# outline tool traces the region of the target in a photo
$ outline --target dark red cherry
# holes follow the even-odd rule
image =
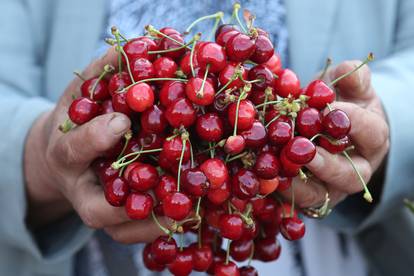
[[[236,240],[231,243],[230,248],[230,254],[233,259],[238,262],[242,262],[247,260],[252,252],[253,248],[253,244],[254,244],[252,240]]]
[[[198,243],[193,243],[190,247],[192,248],[193,260],[193,269],[196,271],[202,272],[207,271],[208,267],[209,268],[213,261],[213,252],[211,246],[208,244],[204,244],[199,247]]]
[[[277,94],[281,97],[285,98],[289,96],[290,95],[295,98],[299,97],[300,93],[300,82],[298,77],[292,70],[288,69],[284,69],[277,75],[279,76],[275,81],[275,86],[274,86]]]
[[[344,151],[349,145],[350,147],[350,140],[348,136],[346,136],[340,139],[331,141],[326,138],[322,136],[318,138],[318,144],[326,150],[333,154],[339,153]]]
[[[103,159],[99,159],[93,163],[93,168],[99,179],[102,183],[104,183],[114,179],[119,176],[119,170],[112,168],[112,161],[107,160]]]
[[[218,36],[223,33],[233,30],[239,30],[237,25],[233,24],[224,24],[220,25],[217,29],[215,33],[215,38],[216,40]]]
[[[254,267],[250,266],[244,266],[239,269],[240,273],[240,276],[257,276],[259,275],[257,270]]]
[[[191,76],[189,75],[192,74],[190,59],[191,55],[191,52],[187,52],[182,58],[180,62],[180,68],[183,73],[187,76]],[[193,54],[193,68],[196,70],[200,69],[199,68],[198,62],[197,60],[196,49]],[[197,48],[199,47],[195,47]]]
[[[254,171],[258,177],[265,179],[271,179],[277,176],[279,172],[280,165],[279,161],[277,157],[271,153],[266,152],[258,155],[256,159],[256,162],[254,166]]]
[[[264,223],[271,223],[275,218],[278,213],[278,206],[277,202],[273,199],[269,197],[266,197],[264,200],[262,209],[257,213],[257,216],[260,221]]]
[[[123,71],[124,72],[114,74],[110,79],[108,85],[108,90],[112,97],[116,94],[116,92],[120,91],[124,88],[128,86],[132,83],[129,75],[127,72]]]
[[[162,151],[165,155],[166,158],[171,162],[177,162],[180,160],[182,149],[183,151],[183,142],[180,136],[178,136],[171,139],[168,139],[164,142]],[[183,161],[186,161],[190,159],[190,144],[186,141],[183,157]]]
[[[153,105],[153,106],[147,109],[142,113],[140,118],[141,124],[142,129],[146,132],[149,133],[163,133],[165,130],[167,126],[167,122],[164,115],[164,111],[157,106],[158,105]]]
[[[239,270],[237,266],[234,262],[230,261],[226,264],[225,262],[217,263],[215,266],[214,275],[217,276],[239,276],[240,274]]]
[[[163,135],[159,134],[152,133],[148,133],[141,131],[137,136],[137,146],[135,151],[139,151],[140,148],[144,149],[142,150],[159,149],[163,144],[165,139]]]
[[[235,30],[230,30],[223,32],[220,33],[216,38],[216,42],[220,45],[224,47],[230,39],[236,35],[240,34],[240,31],[233,29]]]
[[[225,262],[226,256],[226,251],[225,251],[219,247],[218,248],[214,253],[213,257],[213,261],[209,268],[208,267],[207,273],[211,275],[215,274],[215,267],[224,262]]]
[[[255,50],[253,54],[250,58],[253,62],[260,64],[267,62],[273,55],[274,53],[274,48],[272,43],[268,37],[264,35],[259,35],[256,40],[255,45]]]
[[[294,163],[294,162],[290,160],[287,156],[287,152],[286,147],[283,147],[283,148],[280,153],[281,173],[283,175],[289,177],[294,177],[298,175],[299,173],[299,171],[302,166],[301,164]]]
[[[168,269],[173,275],[178,276],[186,276],[190,274],[192,270],[193,266],[193,259],[192,250],[188,248],[184,248],[181,252],[181,250],[177,252],[176,257],[173,262],[167,265]]]
[[[191,200],[188,196],[183,193],[179,192],[169,194],[162,200],[164,214],[168,217],[178,221],[182,220],[188,216],[191,210],[192,204]]]
[[[169,105],[166,111],[165,116],[167,120],[172,127],[177,128],[181,126],[188,127],[192,125],[196,120],[196,111],[191,103],[188,99],[184,98],[178,98]]]
[[[81,125],[91,120],[95,117],[99,115],[100,111],[100,106],[95,102],[89,99],[90,98],[80,97],[82,98],[75,99],[71,104],[69,108],[68,114],[71,121],[77,125]]]
[[[246,146],[246,142],[243,136],[241,135],[231,135],[233,136],[229,136],[226,141],[224,146],[224,150],[226,153],[231,155],[235,155],[242,152],[245,148]]]
[[[165,107],[167,107],[174,101],[179,98],[185,98],[185,85],[183,82],[179,81],[167,81],[165,82],[164,82],[160,91],[159,94],[160,103]]]
[[[148,51],[148,46],[146,42],[139,38],[134,39],[130,40],[123,46],[123,49],[128,57],[129,61],[131,61],[135,59],[143,58],[147,59],[149,58]]]
[[[252,85],[252,89],[255,90],[260,91],[264,91],[267,87],[273,88],[273,87],[275,83],[275,78],[272,72],[264,65],[257,65],[250,69],[250,70],[248,74],[249,81],[260,80],[259,82],[254,82]]]
[[[256,216],[259,214],[265,205],[266,198],[258,197],[254,197],[256,198],[251,198],[249,201],[250,204],[252,205],[253,215]]]
[[[209,183],[207,178],[203,172],[198,168],[194,168],[186,170],[182,173],[181,180],[182,186],[184,190],[188,194],[197,197],[203,196],[206,194],[209,187]]]
[[[263,147],[267,142],[267,138],[268,140],[266,129],[262,123],[258,120],[255,120],[251,127],[251,128],[245,130],[239,133],[242,135],[245,140],[246,147],[255,149]]]
[[[259,187],[260,185],[259,181],[257,177],[252,171],[245,169],[240,169],[237,173],[237,174],[233,176],[232,181],[232,188],[233,194],[240,198],[241,199],[248,199],[253,197],[256,196],[259,191]]]
[[[269,125],[268,129],[268,133],[269,141],[274,145],[283,145],[290,141],[292,137],[292,128],[290,124],[285,122],[276,120]]]
[[[148,51],[155,51],[159,50],[159,48],[156,42],[152,39],[146,36],[143,36],[136,38],[146,43]],[[151,61],[155,60],[155,59],[157,56],[157,54],[148,54],[148,59]]]
[[[127,93],[116,93],[112,95],[112,105],[115,112],[119,112],[124,114],[128,116],[131,116],[133,112],[133,110],[128,106],[126,98],[127,98]]]
[[[155,77],[155,73],[156,73],[155,69],[153,65],[148,59],[143,58],[139,58],[137,59],[133,59],[130,63],[131,71],[135,81],[138,81]]]
[[[82,83],[81,88],[80,86],[82,96],[86,98],[90,98],[91,100],[98,101],[102,101],[109,98],[110,96],[108,89],[108,85],[106,81],[102,79],[98,81],[98,77],[94,77],[92,78],[87,80]],[[96,87],[95,85],[96,82]]]
[[[255,241],[255,257],[261,261],[266,262],[268,262],[276,260],[279,258],[281,251],[281,247],[279,241],[275,238],[277,237],[266,237],[268,238],[259,239]]]
[[[155,72],[155,77],[160,78],[171,78],[175,77],[175,74],[177,70],[177,64],[171,58],[165,57],[160,57],[154,61],[153,65]]]
[[[226,53],[229,59],[233,61],[242,62],[247,60],[251,57],[255,50],[255,41],[247,35],[246,35],[242,33],[239,33],[229,39],[226,44]]]
[[[127,214],[130,219],[137,220],[142,220],[148,218],[152,211],[154,202],[153,203],[153,198],[148,194],[137,192],[133,192],[128,195],[126,202],[125,207],[125,209]]]
[[[175,29],[171,27],[164,27],[159,30],[159,31],[164,34],[168,36],[175,35],[180,35],[181,37],[181,33]],[[160,38],[163,36],[159,36]]]
[[[168,264],[174,261],[176,257],[178,251],[176,242],[173,238],[166,236],[161,236],[152,242],[151,247],[151,253],[154,261],[159,264]]]
[[[157,263],[153,258],[153,256],[151,250],[151,244],[149,243],[145,245],[145,246],[142,254],[143,262],[146,268],[151,271],[156,271],[160,272],[164,270],[165,269],[165,265]]]
[[[236,210],[240,212],[244,212],[246,207],[248,203],[248,200],[241,199],[235,196],[234,196],[229,199],[230,203],[234,206]]]
[[[273,73],[277,75],[280,74],[281,70],[282,70],[282,66],[281,59],[279,54],[275,53],[269,60],[264,63],[265,66],[269,68],[272,72]]]
[[[309,97],[308,101],[307,99],[307,104],[311,107],[315,108],[319,110],[325,108],[328,103],[332,103],[335,99],[335,94],[333,90],[324,82],[321,80],[314,80],[307,86],[304,92],[305,95]]]
[[[113,206],[118,207],[124,205],[126,201],[129,192],[129,188],[128,185],[124,179],[120,177],[117,177],[104,183],[104,191],[105,197],[108,203],[109,203]]]
[[[151,165],[142,163],[137,165],[136,165],[129,174],[128,181],[131,188],[137,191],[144,192],[145,192],[153,188],[157,185],[159,178],[156,168]]]
[[[164,50],[175,49],[179,48],[183,44],[184,44],[184,40],[180,34],[172,34],[168,36],[176,41],[166,38],[162,38],[160,41],[159,46],[160,50]],[[184,54],[185,50],[185,47],[181,49],[176,51],[166,52],[162,54],[163,56],[171,58],[175,60],[179,58]],[[181,44],[178,44],[177,42],[183,43]]]
[[[212,42],[207,42],[200,47],[197,52],[197,58],[198,64],[201,70],[206,70],[208,64],[209,66],[208,72],[217,73],[221,71],[226,65],[226,53],[223,47],[216,43]]]
[[[102,101],[101,108],[101,114],[106,114],[113,113],[114,111],[112,104],[112,100],[110,99],[108,99],[103,102]]]
[[[219,220],[219,224],[220,232],[222,237],[225,238],[232,240],[239,240],[243,232],[243,221],[240,216],[241,215],[235,214],[222,214]]]
[[[229,180],[229,175],[228,170],[226,166],[222,160],[217,158],[212,158],[203,162],[200,167],[201,171],[205,174],[209,181],[212,189],[216,189],[220,187],[225,182]]]
[[[156,187],[155,186],[154,191],[156,198],[160,201],[161,201],[169,194],[177,191],[177,182],[175,178],[173,176],[169,175],[163,175],[160,180]]]
[[[223,134],[223,125],[222,121],[218,115],[214,113],[207,113],[198,117],[196,123],[196,131],[199,137],[204,140],[210,142],[216,142],[220,140]]]
[[[280,175],[278,176],[279,182],[279,184],[277,188],[278,191],[284,191],[290,188],[292,182],[292,178],[290,177],[288,177]]]
[[[219,76],[219,81],[221,86],[222,86],[226,85],[233,77],[233,80],[227,85],[227,89],[232,88],[239,88],[243,87],[245,83],[239,78],[239,77],[235,79],[234,75],[236,71],[236,69],[240,70],[240,73],[243,79],[247,80],[248,76],[247,71],[243,66],[239,66],[238,63],[234,62],[229,62],[220,73]]]
[[[242,131],[243,130],[247,130],[251,128],[255,120],[256,112],[256,110],[253,104],[248,100],[241,100],[240,103],[238,113],[238,120],[237,129]],[[235,102],[231,104],[230,104],[228,108],[228,119],[231,126],[234,127],[236,116],[237,103]]]
[[[154,93],[152,89],[148,84],[144,83],[138,83],[127,90],[126,95],[126,101],[129,107],[133,110],[137,112],[142,112],[153,105],[154,101]]]
[[[207,81],[205,81],[201,78],[197,77],[193,78],[191,78],[187,83],[185,89],[186,94],[189,100],[190,99],[195,104],[204,106],[209,105],[214,101],[215,90],[211,83]],[[204,88],[203,86],[203,82],[204,82]]]
[[[291,241],[300,239],[304,236],[305,232],[305,225],[302,220],[297,217],[287,217],[282,219],[280,226],[280,231],[285,239],[289,240]]]
[[[321,132],[322,128],[322,117],[320,113],[317,109],[309,107],[308,107],[299,111],[297,115],[296,122],[296,129],[299,133],[300,135],[308,138],[312,138],[315,135]]]
[[[323,117],[322,124],[323,124],[324,132],[325,132],[330,136],[336,139],[340,139],[346,136],[349,132],[351,128],[351,122],[348,116],[344,111],[337,109],[331,111]]]
[[[297,164],[306,164],[310,162],[314,157],[316,153],[316,148],[314,144],[308,139],[304,137],[299,136],[295,136],[292,140],[291,139],[285,147],[286,151],[286,155],[288,159]]]
[[[255,219],[253,217],[252,219],[253,223],[251,225],[245,224],[243,226],[243,233],[240,239],[241,240],[252,240],[256,238],[258,236],[259,232],[259,225]]]
[[[220,205],[224,203],[229,197],[231,193],[230,186],[228,182],[227,181],[222,184],[222,185],[215,189],[209,189],[207,195],[208,198],[211,202],[212,203],[216,205]]]

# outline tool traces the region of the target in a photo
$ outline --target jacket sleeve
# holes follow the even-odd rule
[[[34,233],[28,229],[25,220],[27,206],[23,170],[23,155],[26,137],[33,123],[40,114],[53,108],[54,104],[42,97],[42,59],[38,52],[34,37],[36,34],[31,30],[30,21],[31,15],[24,1],[6,0],[0,2],[0,10],[5,11],[0,18],[0,32],[2,36],[0,42],[0,146],[0,246],[21,250],[31,255],[39,261],[50,261],[67,258],[76,250],[84,244],[91,231],[83,227],[78,217],[68,218],[49,226],[44,230]]]

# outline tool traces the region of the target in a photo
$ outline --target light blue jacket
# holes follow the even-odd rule
[[[403,197],[414,198],[414,141],[413,137],[414,109],[414,1],[410,0],[315,0],[311,1],[286,0],[289,37],[290,66],[298,72],[305,84],[322,66],[327,56],[338,62],[347,59],[363,59],[370,50],[376,54],[377,60],[372,66],[374,85],[383,102],[391,129],[391,144],[386,165],[385,177],[373,185],[383,185],[382,193],[375,208],[368,208],[356,198],[350,198],[333,213],[327,222],[340,230],[354,233],[375,275],[414,275],[414,216],[402,207]],[[91,231],[82,226],[78,218],[69,219],[36,233],[29,231],[25,223],[26,205],[25,189],[22,169],[25,138],[34,120],[43,112],[51,108],[71,79],[73,70],[82,68],[89,63],[103,27],[106,8],[104,0],[1,0],[0,5],[0,121],[0,238],[0,275],[72,275],[72,255],[82,247],[90,236]],[[320,252],[321,259],[326,257]]]

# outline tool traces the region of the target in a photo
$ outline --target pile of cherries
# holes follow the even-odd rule
[[[228,24],[220,25],[215,32],[215,41],[202,41],[199,33],[186,42],[189,31],[182,33],[168,26],[159,30],[147,25],[145,36],[127,39],[115,28],[111,29],[114,37],[107,40],[119,52],[118,65],[106,65],[101,75],[84,81],[81,87],[82,96],[74,100],[69,109],[69,120],[62,125],[62,130],[67,131],[75,125],[81,125],[102,114],[121,111],[132,120],[132,128],[117,145],[94,163],[94,168],[101,182],[108,204],[119,207],[123,206],[132,220],[153,219],[165,234],[146,246],[142,256],[145,264],[149,270],[161,271],[167,268],[173,275],[188,275],[193,271],[203,271],[217,275],[258,275],[257,271],[249,262],[254,259],[266,262],[277,260],[282,250],[277,238],[279,232],[286,240],[297,240],[305,235],[305,226],[294,206],[294,201],[286,202],[277,192],[291,188],[293,178],[297,176],[306,181],[307,172],[304,166],[314,158],[318,145],[330,152],[345,154],[351,142],[348,134],[352,125],[345,111],[329,107],[335,99],[333,86],[339,79],[328,84],[318,78],[302,89],[298,76],[291,70],[283,67],[267,32],[252,25],[252,21],[247,20],[247,28],[238,20],[239,7],[236,3],[234,15],[239,25]],[[186,245],[174,239],[183,233],[194,233],[198,239],[194,244]],[[199,19],[196,23],[209,19],[216,19],[216,26],[223,15],[222,12]],[[172,220],[168,229],[157,222],[160,215]],[[240,268],[234,263],[248,260],[248,264]],[[222,239],[227,239],[227,251],[222,249]]]

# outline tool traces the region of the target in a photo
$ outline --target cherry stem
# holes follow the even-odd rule
[[[268,101],[269,96],[273,93],[272,92],[270,88],[269,87],[265,89],[264,94],[265,92],[265,97],[264,101],[265,105],[263,105],[262,114],[263,112],[262,116],[263,115],[262,119],[262,123],[265,124],[265,119],[266,109],[267,105],[266,104]]]
[[[150,34],[151,36],[151,33],[156,34],[163,37],[168,39],[182,46],[185,44],[181,42],[167,35],[166,35],[155,28],[151,25],[147,25],[145,28]],[[191,50],[187,45],[186,49],[187,48]]]
[[[132,82],[132,84],[135,84],[136,82],[134,79],[130,66],[130,64],[129,59],[127,55],[122,47],[118,48],[118,49],[124,57],[126,62],[127,68],[128,73]]]
[[[257,108],[261,107],[265,105],[276,104],[282,102],[282,100],[277,100],[273,101],[268,101],[268,102],[257,105],[256,104],[256,108]]]
[[[130,130],[124,135],[125,139],[125,143],[121,152],[118,156],[117,159],[117,161],[123,156],[131,138],[132,138],[132,131]]]
[[[248,153],[249,152],[245,152],[241,153],[230,158],[230,154],[228,160],[226,157],[226,163],[229,162],[231,162],[235,160],[243,157],[247,155]]]
[[[226,84],[219,89],[215,95],[216,96],[223,92],[233,81],[237,79],[238,75],[238,72],[235,71],[232,76]]]
[[[301,169],[299,169],[299,173],[300,179],[304,181],[306,183],[308,179],[308,177],[305,172]]]
[[[216,146],[211,142],[209,142],[209,146],[210,156],[212,158],[214,158],[215,154],[215,150],[214,150]]]
[[[234,128],[233,132],[233,136],[236,136],[237,134],[237,128],[238,122],[239,110],[240,102],[241,100],[247,92],[244,90],[239,96],[237,101],[236,108],[236,114]]]
[[[270,125],[271,124],[279,118],[280,118],[281,114],[278,114],[278,115],[271,119],[265,126],[265,128],[268,128]]]
[[[193,44],[190,54],[190,66],[193,78],[194,77],[196,76],[194,67],[194,63],[193,61],[195,49],[197,41],[198,40],[194,40],[193,43]]]
[[[295,201],[295,195],[294,191],[295,185],[294,181],[292,181],[291,190],[291,204],[290,217],[292,218],[294,217]]]
[[[185,137],[183,140],[182,138],[182,147],[181,154],[179,162],[177,177],[177,192],[180,192],[180,183],[182,162],[183,160],[185,149],[186,144],[187,140]]]
[[[210,41],[211,41],[214,36],[217,29],[218,25],[223,19],[224,13],[221,17],[217,17],[214,24],[212,29],[209,35],[207,40]]]
[[[204,94],[204,88],[207,78],[208,73],[210,66],[210,64],[207,64],[204,75],[201,87],[200,89],[196,94],[198,98],[202,98]]]
[[[180,235],[180,251],[182,252],[183,251],[184,243],[184,235],[182,232]]]
[[[117,28],[115,27],[113,27],[113,35],[115,36],[117,47],[117,49],[120,49],[121,48],[120,35],[120,34]],[[119,73],[123,72],[122,71],[122,53],[118,50],[118,64]]]
[[[221,11],[217,12],[217,13],[201,17],[192,22],[187,28],[185,32],[188,33],[190,32],[192,28],[200,22],[205,20],[215,18],[217,23],[224,15],[225,14]]]
[[[194,160],[194,155],[191,141],[189,139],[188,141],[190,145],[190,156],[191,164],[191,168],[194,168],[195,165]]]
[[[249,256],[248,263],[248,264],[246,265],[251,266],[251,263],[254,255],[255,249],[255,245],[253,241],[252,243],[252,248]]]
[[[69,118],[67,119],[60,125],[59,125],[58,129],[63,133],[66,133],[70,131],[75,125]]]
[[[168,49],[163,50],[149,51],[148,50],[148,54],[159,54],[171,52],[178,51],[184,48],[186,48],[190,45],[194,43],[196,40],[200,39],[201,34],[199,33],[195,35],[192,40],[189,41],[189,42],[182,45],[180,47]]]
[[[202,243],[201,234],[202,227],[200,226],[198,229],[197,237],[198,241],[198,248],[201,248],[202,247]]]
[[[244,26],[243,25],[240,19],[238,14],[240,9],[241,8],[240,3],[236,3],[233,5],[233,9],[232,18],[235,18],[238,24],[244,33],[246,33],[248,32]]]
[[[319,77],[319,79],[323,79],[326,74],[328,69],[332,63],[332,60],[329,58],[327,58],[325,65],[322,72]]]
[[[229,239],[227,243],[226,256],[225,264],[228,265],[229,262],[230,248],[232,240]]]
[[[76,71],[74,71],[73,74],[83,81],[86,81],[86,79],[82,76],[80,72]]]
[[[107,73],[110,73],[114,71],[114,67],[112,65],[108,64],[107,63],[104,67],[103,71],[101,73],[98,78],[94,83],[92,87],[89,92],[90,94],[90,99],[93,100],[93,94],[95,91],[98,84],[104,77]]]
[[[153,219],[153,220],[160,229],[167,235],[171,237],[171,231],[166,228],[165,227],[161,225],[154,212],[153,210],[151,214]]]
[[[132,87],[140,83],[155,81],[180,81],[185,82],[189,81],[187,79],[175,78],[147,78],[149,79],[145,79],[135,82],[132,84],[124,88],[117,93],[123,93],[125,92]]]
[[[366,59],[359,65],[352,70],[340,76],[331,82],[330,85],[333,86],[338,82],[343,79],[347,77],[352,74],[358,70],[366,64],[373,60],[374,58],[374,57],[373,53],[369,53]]]
[[[162,148],[158,148],[160,149],[141,150],[137,152],[133,152],[128,154],[124,156],[118,160],[112,163],[112,168],[117,169],[121,168],[130,164],[137,160],[141,154],[151,153],[155,152],[159,152],[162,151]],[[123,161],[129,157],[133,156],[134,156],[134,158],[126,162]]]

